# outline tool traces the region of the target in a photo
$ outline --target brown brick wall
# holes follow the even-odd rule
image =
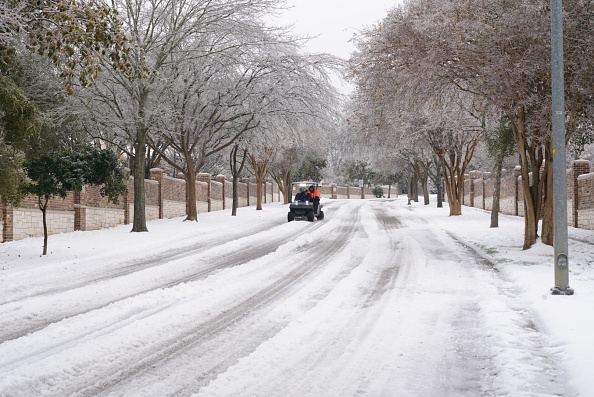
[[[332,186],[328,185],[322,185],[324,186],[319,186],[318,191],[319,189],[321,197],[326,198],[332,198]]]
[[[109,208],[123,209],[124,205],[124,201],[122,195],[118,200],[118,204],[109,203],[108,198],[101,195],[101,186],[86,186],[80,194],[80,200],[79,204],[90,207]]]
[[[74,192],[69,192],[65,199],[59,198],[60,197],[50,199],[48,203],[48,210],[53,211],[74,211]],[[38,209],[38,198],[35,196],[26,196],[22,201],[20,207],[23,208]]]
[[[233,185],[232,181],[226,180],[225,181],[225,195],[226,199],[232,199],[233,193]]]
[[[248,190],[248,186],[246,183],[242,182],[238,182],[237,190],[239,198],[240,197],[247,197]],[[231,198],[232,196],[232,191],[231,193]]]
[[[578,188],[579,202],[577,208],[579,210],[594,209],[594,173],[587,173],[579,176],[577,180],[578,182]]]
[[[185,180],[177,178],[173,178],[168,176],[163,176],[162,194],[164,200],[179,201],[185,202],[186,198],[185,196],[186,186]]]
[[[218,182],[212,182],[211,185],[211,199],[214,200],[223,200],[223,184]]]
[[[572,163],[572,167],[567,170],[567,182],[566,189],[568,204],[568,223],[574,227],[578,227],[579,220],[578,215],[578,210],[585,210],[594,209],[594,176],[591,172],[592,168],[591,162],[584,160],[577,160]],[[513,174],[502,177],[500,197],[501,212],[506,214],[523,216],[524,207],[519,166],[515,168]],[[484,176],[484,187],[482,191],[483,196],[482,198],[485,203],[485,209],[491,209],[489,205],[494,189],[495,179],[485,173]],[[476,200],[481,195],[481,179],[474,180],[472,185],[469,182],[472,176],[468,176],[465,181],[465,188],[469,188],[472,186],[475,207],[480,207]],[[469,205],[471,196],[465,191],[466,200],[464,205]]]

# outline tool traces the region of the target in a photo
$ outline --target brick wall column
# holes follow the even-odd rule
[[[487,179],[490,179],[491,177],[491,173],[489,172],[483,172],[482,175],[482,192],[483,196],[482,203],[482,209],[485,209],[486,211],[486,196]]]
[[[331,184],[331,198],[333,199],[337,199],[337,187],[336,183],[332,183],[334,184]]]
[[[74,211],[74,231],[85,231],[86,225],[86,212],[84,208],[81,208],[81,192],[76,191],[73,193]]]
[[[217,175],[216,180],[218,182],[222,184],[222,208],[223,210],[226,209],[226,205],[225,186],[225,176],[223,175]]]
[[[514,178],[514,215],[517,216],[519,215],[518,205],[519,197],[519,180],[521,173],[521,167],[517,166],[514,170],[513,174]]]
[[[7,205],[3,205],[2,215],[3,225],[2,238],[2,242],[9,242],[14,240],[14,210],[12,206]]]
[[[211,175],[207,173],[198,173],[196,177],[197,180],[203,182],[207,184],[207,211],[211,213]]]
[[[245,183],[246,185],[246,196],[247,202],[246,206],[250,207],[250,182],[249,178],[244,178],[241,182]]]
[[[158,182],[158,197],[159,215],[159,219],[163,219],[164,215],[164,211],[163,188],[164,170],[157,168],[151,168],[150,171],[150,179]]]
[[[476,178],[476,170],[475,172],[474,170],[469,172],[465,177],[468,178],[469,184],[469,202],[467,205],[471,207],[475,207],[474,199],[475,193],[475,189],[474,182]]]
[[[586,160],[577,160],[572,162],[573,185],[572,200],[573,198],[572,219],[572,226],[578,228],[578,210],[580,201],[579,192],[579,186],[578,179],[579,175],[586,174],[590,172],[590,162]]]

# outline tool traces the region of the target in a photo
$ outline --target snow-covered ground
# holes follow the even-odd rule
[[[130,226],[50,236],[48,255],[42,258],[42,239],[34,238],[0,245],[0,397],[39,396],[441,396],[594,396],[594,346],[592,334],[594,319],[594,232],[569,228],[570,285],[575,289],[575,296],[552,296],[549,291],[554,281],[552,247],[539,244],[523,252],[523,218],[500,215],[500,228],[489,229],[489,212],[465,207],[461,217],[448,217],[448,209],[411,203],[405,197],[389,200],[324,200],[326,219],[314,222],[286,222],[287,205],[266,204],[263,211],[242,207],[235,218],[227,210],[201,215],[198,223],[181,222],[181,218],[149,222],[149,233],[130,233]]]

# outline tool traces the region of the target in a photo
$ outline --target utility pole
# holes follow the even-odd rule
[[[574,291],[569,285],[568,254],[567,200],[566,183],[565,113],[564,94],[563,36],[562,0],[551,0],[551,65],[552,87],[552,139],[553,187],[554,235],[554,272],[555,284],[551,291],[555,295],[573,295]]]

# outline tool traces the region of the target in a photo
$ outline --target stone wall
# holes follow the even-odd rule
[[[128,182],[128,194],[119,198],[119,204],[108,203],[107,199],[101,196],[99,187],[87,186],[80,192],[70,192],[65,199],[55,198],[48,202],[47,221],[49,234],[69,232],[77,230],[86,231],[132,223],[134,214],[134,181],[131,176]],[[186,215],[186,180],[167,176],[161,169],[151,169],[151,179],[145,180],[145,215],[147,221],[157,219],[178,217]],[[0,227],[2,227],[2,242],[10,241],[43,235],[42,214],[38,207],[37,198],[30,196],[24,199],[19,207],[0,206]],[[231,207],[232,199],[232,182],[225,180],[224,176],[218,176],[216,181],[211,181],[210,174],[200,174],[197,183],[197,207],[199,214]],[[238,183],[239,207],[248,206],[247,181]],[[270,191],[268,198],[272,201],[272,192],[275,185],[270,182],[266,188]],[[251,199],[255,205],[255,196]],[[253,188],[255,193],[255,183]]]
[[[583,199],[580,200],[577,207],[577,227],[585,229],[594,230],[594,173],[589,173],[585,174],[582,174],[577,177],[578,185],[578,196]]]
[[[29,237],[39,236],[43,236],[42,212],[38,209],[24,207],[15,209],[13,213],[15,220],[13,230],[13,239],[18,240]],[[46,221],[48,228],[52,234],[66,233],[74,231],[74,211],[60,211],[48,209],[46,213]]]
[[[49,234],[71,232],[76,230],[87,231],[133,223],[134,209],[134,179],[130,177],[128,183],[128,194],[119,198],[119,204],[110,203],[100,193],[101,188],[94,186],[87,186],[80,192],[70,192],[65,199],[58,198],[50,200],[48,207],[47,220]],[[144,180],[145,188],[145,216],[147,221],[158,219],[179,217],[186,215],[186,183],[184,179],[171,177],[164,174],[163,169],[150,169],[150,179]],[[19,208],[0,206],[0,225],[2,229],[2,242],[10,241],[43,235],[42,215],[35,197],[26,197]],[[196,196],[198,214],[232,208],[232,181],[227,180],[221,174],[213,180],[211,174],[198,174],[196,178]],[[319,187],[324,198],[350,199],[373,198],[372,188],[362,189],[358,187],[324,185]],[[246,179],[238,183],[238,207],[256,205],[257,185],[252,181]],[[268,203],[284,200],[275,182],[267,181],[263,187],[263,202]]]
[[[578,160],[573,162],[571,167],[567,172],[567,182],[566,186],[567,198],[567,211],[568,225],[581,228],[594,230],[594,175],[591,171],[590,161]],[[464,205],[471,206],[488,210],[492,210],[492,200],[495,182],[493,175],[486,173],[479,174],[475,173],[470,173],[465,176],[464,187],[470,191],[465,193]],[[522,183],[519,166],[511,174],[507,173],[501,180],[500,203],[500,212],[505,214],[523,216],[524,210]]]

